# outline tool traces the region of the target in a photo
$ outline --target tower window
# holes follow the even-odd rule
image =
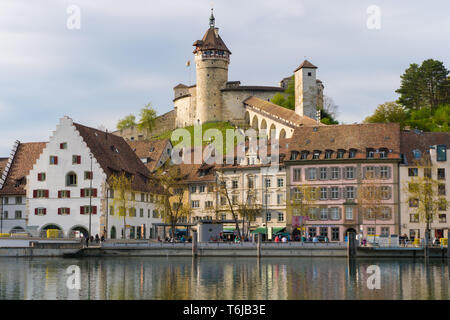
[[[308,76],[311,76],[313,74],[310,72],[308,72]]]

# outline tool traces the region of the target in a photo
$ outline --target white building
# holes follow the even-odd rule
[[[74,123],[69,117],[63,117],[28,175],[26,191],[28,202],[28,225],[36,227],[42,234],[48,229],[58,229],[63,236],[73,236],[79,232],[87,235],[90,229],[92,235],[104,235],[108,238],[120,238],[126,229],[126,238],[147,238],[154,235],[153,224],[158,222],[155,205],[151,201],[157,192],[156,186],[149,186],[150,172],[122,137]],[[123,216],[119,216],[117,205],[110,199],[113,195],[108,184],[109,178],[113,175],[125,174],[128,178],[132,178],[132,199],[127,203],[125,222]]]
[[[424,176],[426,169],[417,164],[425,157],[429,156],[432,162],[430,175],[432,179],[438,181],[438,196],[444,198],[450,203],[450,162],[448,149],[450,149],[450,132],[424,132],[417,130],[407,131],[401,132],[401,149],[403,161],[400,165],[400,188],[405,189],[410,180],[417,176]],[[411,239],[425,237],[426,223],[420,220],[415,213],[415,208],[416,204],[414,199],[409,199],[408,191],[402,190],[400,193],[400,203],[401,209],[400,226],[401,234],[405,234]],[[431,238],[448,238],[448,231],[450,228],[449,213],[449,206],[439,208],[437,216],[432,218],[431,227]]]

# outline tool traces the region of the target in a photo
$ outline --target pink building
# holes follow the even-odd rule
[[[331,241],[344,241],[347,231],[353,231],[364,236],[371,235],[387,236],[399,233],[399,201],[398,168],[400,160],[400,132],[398,124],[360,124],[356,125],[342,125],[307,127],[296,129],[289,145],[289,151],[284,161],[287,173],[289,204],[296,201],[302,202],[302,190],[314,191],[314,198],[301,210],[294,206],[287,218],[293,231],[303,224],[307,233],[312,236],[317,235],[326,236]],[[371,200],[367,196],[368,190],[376,195]]]

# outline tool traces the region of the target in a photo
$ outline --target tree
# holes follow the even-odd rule
[[[429,156],[425,156],[420,161],[416,161],[414,165],[416,168],[423,170],[423,175],[417,175],[409,178],[411,179],[403,184],[403,191],[408,197],[408,207],[411,208],[412,214],[419,222],[425,223],[426,227],[426,243],[427,245],[430,235],[432,220],[437,217],[438,212],[441,210],[446,210],[448,203],[445,197],[442,197],[439,190],[439,181],[433,178],[432,173],[437,171],[437,168],[433,165]]]
[[[117,129],[120,130],[135,127],[136,125],[136,119],[134,115],[131,114],[120,120],[119,121],[117,125]]]
[[[332,98],[326,95],[324,95],[323,100],[323,108],[321,112],[321,119],[323,120],[327,118],[328,118],[330,122],[329,124],[338,124],[338,120],[335,120],[339,112],[338,111],[338,106],[337,106]],[[327,124],[329,123],[324,123]]]
[[[317,209],[314,205],[319,197],[319,188],[305,184],[296,186],[291,189],[291,196],[287,204],[286,208],[288,213],[291,217],[298,216],[300,217],[299,225],[301,230],[301,235],[304,235],[303,231],[305,227],[306,220],[313,219],[317,219]]]
[[[260,216],[262,213],[262,208],[261,204],[258,204],[257,201],[255,191],[254,189],[248,189],[246,193],[246,200],[238,204],[238,208],[237,210],[242,220],[242,231],[244,236],[247,237],[249,236],[249,232],[251,225],[251,221],[255,221],[256,217]]]
[[[124,227],[123,236],[126,240],[126,219],[127,211],[131,214],[134,208],[129,206],[129,205],[134,203],[134,199],[132,189],[132,184],[133,178],[128,176],[124,173],[119,174],[121,175],[113,174],[111,175],[108,180],[110,186],[113,191],[112,199],[113,209],[115,212],[115,208],[118,207],[118,216],[123,218]]]
[[[450,103],[447,88],[448,83],[447,77],[449,72],[441,61],[429,59],[422,62],[420,66],[415,63],[411,64],[401,77],[401,87],[395,91],[400,94],[398,102],[409,110],[417,110],[423,108],[429,108],[433,109],[442,104]]]
[[[386,102],[379,105],[372,116],[367,117],[364,121],[366,123],[399,123],[402,129],[406,124],[408,118],[408,114],[403,106],[395,102]]]
[[[145,107],[141,109],[140,114],[140,119],[137,125],[139,131],[148,130],[146,131],[150,132],[154,129],[156,120],[156,112],[153,108],[150,102]]]
[[[188,192],[187,187],[183,180],[186,177],[182,174],[179,166],[171,166],[166,168],[164,166],[157,169],[155,176],[149,181],[152,185],[157,184],[162,187],[163,191],[157,204],[159,214],[165,223],[169,223],[171,226],[171,235],[174,240],[175,238],[176,224],[181,220],[190,216],[191,212],[189,205],[185,200],[185,196]]]

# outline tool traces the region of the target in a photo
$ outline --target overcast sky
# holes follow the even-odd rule
[[[228,80],[240,80],[243,85],[277,85],[282,78],[291,75],[294,69],[306,58],[318,67],[318,77],[325,84],[325,94],[333,98],[339,109],[338,120],[347,123],[359,122],[372,113],[378,104],[396,99],[395,90],[399,87],[401,75],[411,62],[419,63],[428,58],[439,59],[450,69],[450,1],[374,0],[337,1],[263,0],[163,0],[110,1],[106,0],[0,0],[0,157],[9,155],[13,141],[17,139],[23,142],[48,141],[60,118],[65,115],[80,123],[97,128],[101,126],[113,131],[118,120],[131,113],[138,114],[140,108],[151,101],[159,115],[173,109],[173,87],[181,82],[194,84],[195,68],[185,68],[186,60],[192,60],[193,41],[202,38],[208,27],[210,7],[214,6],[216,23],[222,38],[232,52]],[[368,29],[367,20],[372,16],[366,12],[370,4],[380,7],[380,29]],[[80,29],[69,29],[66,22],[73,14],[66,10],[72,5],[79,6],[81,15]]]

